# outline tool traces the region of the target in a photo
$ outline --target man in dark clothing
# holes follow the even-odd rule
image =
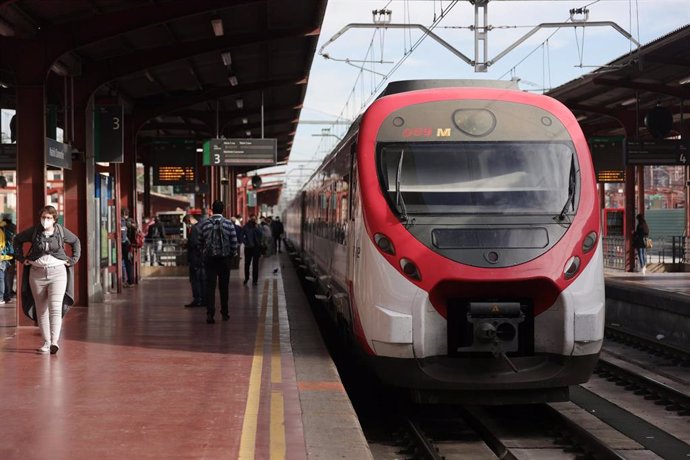
[[[163,242],[166,237],[164,225],[160,221],[158,217],[155,217],[153,224],[149,225],[147,233],[145,238],[145,242],[148,243],[148,247],[151,252],[147,255],[151,265],[153,266],[155,261],[157,260],[158,265],[163,265],[160,258],[162,252]]]
[[[248,223],[243,229],[245,262],[244,265],[244,285],[248,284],[250,264],[252,267],[252,283],[255,287],[258,282],[258,266],[261,253],[261,246],[263,237],[263,233],[256,223],[256,217],[252,215]]]
[[[219,288],[221,304],[220,310],[224,322],[229,319],[228,299],[229,295],[229,282],[232,257],[236,254],[238,246],[234,224],[223,216],[224,205],[222,201],[215,201],[212,205],[213,215],[199,224],[199,246],[202,250],[207,280],[206,284],[207,304],[207,324],[215,323],[214,317],[215,313],[215,297],[216,283]]]
[[[14,288],[15,266],[15,261],[13,257],[9,262],[9,265],[6,270],[4,279],[5,285],[3,301],[8,302],[15,295]],[[1,219],[5,222],[4,230],[6,234],[6,238],[12,245],[12,240],[16,232],[16,226],[12,221],[10,214],[4,214]]]
[[[270,224],[274,247],[273,249],[273,253],[281,253],[281,242],[282,236],[284,232],[284,226],[277,215]]]
[[[206,305],[204,293],[206,280],[202,253],[199,246],[199,223],[194,222],[193,218],[189,215],[184,217],[184,222],[187,227],[187,233],[188,237],[187,244],[187,251],[190,283],[192,288],[193,299],[190,303],[185,305],[185,307],[201,307]]]
[[[131,243],[129,239],[129,226],[128,222],[129,218],[129,212],[128,208],[122,208],[121,213],[120,225],[121,233],[121,245],[123,269],[124,270],[123,277],[123,286],[128,287],[134,285],[134,280],[132,260],[130,258]]]

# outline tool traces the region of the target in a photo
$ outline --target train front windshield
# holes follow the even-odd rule
[[[379,165],[382,185],[397,213],[409,214],[469,213],[518,214],[558,214],[574,211],[578,177],[577,162],[572,145],[565,143],[541,142],[503,142],[423,143],[414,143],[378,145]]]

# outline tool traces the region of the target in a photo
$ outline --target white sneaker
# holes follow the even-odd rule
[[[46,353],[50,351],[50,344],[47,340],[46,342],[44,342],[43,346],[37,349],[38,352],[41,353]]]
[[[0,299],[0,305],[6,304],[6,302],[4,300]]]
[[[642,267],[641,273],[644,275],[646,274],[646,267]]]

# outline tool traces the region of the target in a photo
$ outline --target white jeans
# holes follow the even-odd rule
[[[31,266],[29,281],[33,297],[35,302],[38,324],[42,335],[45,341],[53,344],[57,344],[59,339],[62,323],[62,306],[67,284],[67,268],[63,265],[52,267],[45,267]]]

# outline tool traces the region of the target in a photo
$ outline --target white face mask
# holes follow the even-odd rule
[[[52,227],[53,227],[54,221],[55,220],[51,219],[42,218],[41,220],[41,224],[44,229],[48,229]]]

